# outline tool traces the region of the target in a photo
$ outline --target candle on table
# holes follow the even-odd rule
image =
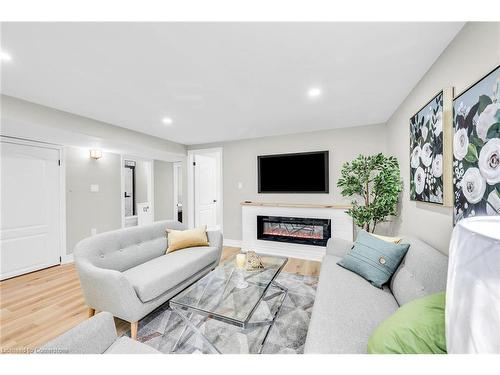
[[[246,254],[237,254],[236,257],[236,264],[238,268],[243,268],[245,264],[246,258]]]

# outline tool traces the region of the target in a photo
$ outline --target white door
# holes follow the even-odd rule
[[[59,150],[51,148],[12,143],[1,140],[1,195],[0,254],[1,260],[0,279],[4,279],[58,264],[60,263],[61,230],[60,225],[60,183]]]
[[[218,218],[219,204],[219,163],[216,155],[210,155],[196,154],[194,160],[195,160],[194,173],[194,187],[195,209],[195,226],[206,225],[208,229],[215,230],[221,228]]]

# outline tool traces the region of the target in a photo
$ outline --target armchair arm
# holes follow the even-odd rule
[[[130,283],[121,272],[115,270],[99,268],[88,261],[84,259],[79,259],[76,264],[85,299],[88,305],[98,310],[104,311],[108,311],[115,316],[128,321],[133,322],[137,320],[136,312],[141,310],[142,305],[134,289]]]
[[[218,256],[217,265],[219,262],[222,254],[223,244],[223,236],[221,232],[222,231],[207,231],[207,235],[210,246],[215,247],[217,248],[219,253]]]
[[[109,312],[102,312],[83,322],[56,338],[46,344],[36,351],[36,353],[43,354],[99,354],[103,353],[114,343],[117,338],[117,334],[113,317]]]

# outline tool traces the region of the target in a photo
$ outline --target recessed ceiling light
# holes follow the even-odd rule
[[[307,94],[309,98],[317,98],[321,96],[322,94],[322,92],[321,88],[317,87],[313,87],[308,90]]]
[[[0,60],[3,61],[11,61],[12,59],[11,55],[4,51],[0,51]]]
[[[166,125],[170,125],[174,122],[173,121],[170,117],[164,117],[162,120],[162,122]]]

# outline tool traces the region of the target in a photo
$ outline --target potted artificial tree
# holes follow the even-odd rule
[[[378,223],[386,221],[390,215],[396,215],[398,198],[402,188],[402,182],[400,178],[399,164],[396,158],[392,156],[386,156],[381,153],[369,156],[360,155],[355,159],[350,162],[344,163],[341,172],[341,176],[336,185],[341,189],[342,196],[355,198],[351,201],[352,207],[347,212],[353,219],[357,226],[373,233]]]

